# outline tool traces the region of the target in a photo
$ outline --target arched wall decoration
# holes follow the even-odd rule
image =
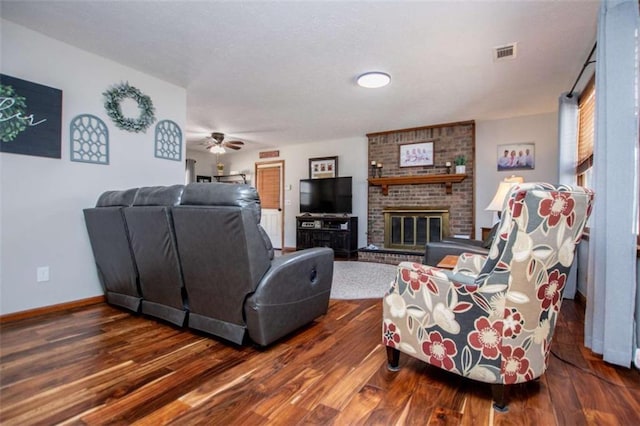
[[[117,85],[103,93],[105,100],[104,106],[107,113],[117,127],[130,132],[144,132],[155,120],[153,104],[150,97],[144,94],[138,89],[128,84],[128,82]],[[124,117],[120,103],[123,100],[128,98],[134,100],[137,104],[141,115],[137,119],[133,118]]]
[[[71,161],[83,162],[107,165],[109,164],[109,138],[108,129],[105,123],[99,118],[90,114],[80,114],[71,120],[70,127],[70,157]]]
[[[182,133],[178,124],[170,120],[163,120],[158,122],[155,128],[155,157],[177,161],[181,161],[182,147]]]

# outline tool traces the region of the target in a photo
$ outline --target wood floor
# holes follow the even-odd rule
[[[399,373],[387,371],[385,351],[380,342],[381,300],[332,301],[328,314],[296,334],[265,349],[236,346],[101,304],[2,325],[0,347],[0,422],[4,425],[57,424],[121,424],[154,425],[165,424],[252,425],[269,424],[390,425],[401,424],[430,425],[632,425],[640,423],[640,372],[610,366],[581,346],[583,317],[577,303],[565,301],[552,351],[575,364],[576,368],[552,356],[549,371],[537,382],[513,386],[509,392],[509,413],[496,413],[491,409],[490,386],[461,379],[402,354]]]

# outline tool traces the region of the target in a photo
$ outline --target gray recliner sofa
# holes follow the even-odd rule
[[[139,189],[131,206],[124,209],[131,245],[138,271],[142,297],[141,308],[142,313],[159,318],[180,326],[184,325],[187,318],[188,306],[182,275],[182,270],[175,237],[172,214],[172,207],[180,203],[184,185],[175,185],[166,187],[144,187]]]
[[[449,237],[437,242],[430,242],[425,245],[425,252],[423,264],[435,266],[447,255],[453,255],[458,256],[464,253],[469,253],[483,255],[488,255],[489,249],[497,231],[498,224],[495,224],[485,240],[474,240],[462,238]]]
[[[129,234],[123,210],[126,207],[131,206],[137,193],[138,189],[134,188],[129,190],[105,192],[99,197],[95,207],[83,210],[86,225],[93,252],[99,279],[104,289],[107,302],[133,311],[138,313],[142,299],[142,295],[140,291],[138,271],[134,259],[129,238]]]
[[[269,238],[260,224],[261,207],[257,191],[248,185],[217,183],[196,183],[183,186],[141,188],[126,197],[113,191],[101,195],[96,208],[85,209],[85,216],[100,278],[104,285],[108,302],[137,311],[142,305],[142,312],[181,325],[206,332],[241,345],[247,336],[257,344],[265,346],[309,323],[327,312],[333,275],[333,251],[328,248],[314,248],[276,257]],[[135,279],[127,279],[124,287],[122,276],[133,278],[131,270],[135,271]]]
[[[261,207],[257,191],[249,185],[193,183],[186,186],[180,204],[173,209],[176,234],[190,306],[189,326],[241,344],[246,334],[256,343],[264,346],[307,324],[327,312],[333,274],[333,251],[328,248],[312,248],[274,258],[273,246],[260,223]]]

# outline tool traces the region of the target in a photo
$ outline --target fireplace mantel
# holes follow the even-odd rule
[[[369,185],[377,186],[381,186],[383,195],[388,195],[388,190],[390,185],[428,184],[433,184],[444,183],[446,187],[446,194],[452,194],[452,184],[461,182],[468,176],[465,174],[429,174],[427,175],[399,176],[393,177],[368,178]]]

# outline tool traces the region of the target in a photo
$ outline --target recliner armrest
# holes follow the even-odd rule
[[[258,285],[255,292],[246,299],[244,306],[247,328],[250,338],[259,345],[265,346],[293,331],[309,323],[319,316],[325,314],[328,308],[333,274],[333,250],[329,248],[311,248],[280,257],[276,257]]]
[[[254,305],[266,305],[298,300],[320,292],[326,291],[330,292],[333,274],[333,250],[329,248],[310,248],[274,258],[269,269],[264,275],[255,291],[249,298]]]
[[[489,251],[488,249],[482,247],[482,241],[469,240],[465,239],[446,239],[439,242],[430,242],[425,245],[425,255],[423,263],[427,265],[436,266],[446,255],[454,255],[458,256],[463,253],[472,253],[476,254],[487,255]]]

